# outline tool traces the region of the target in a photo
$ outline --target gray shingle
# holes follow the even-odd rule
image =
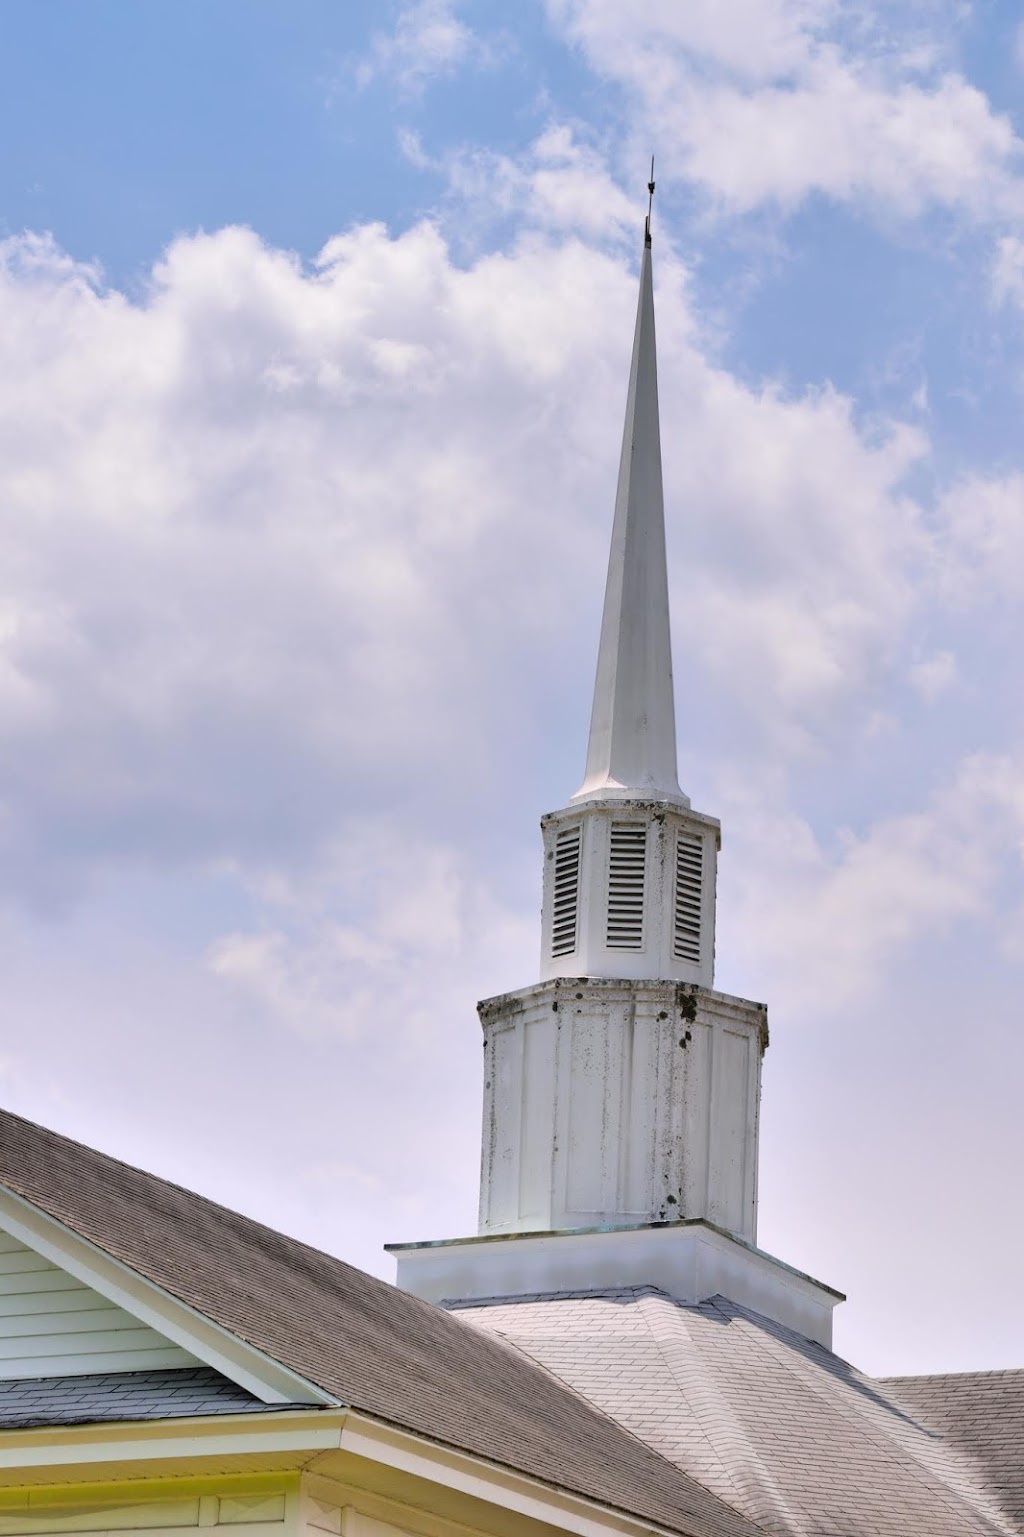
[[[271,1407],[210,1368],[203,1367],[0,1381],[0,1429],[169,1418],[227,1413],[261,1412]]]
[[[921,1421],[984,1468],[1007,1508],[1024,1530],[1024,1369],[886,1379],[881,1385]]]
[[[770,1534],[824,1537],[991,1537],[1021,1532],[1020,1511],[974,1456],[922,1423],[893,1385],[872,1381],[820,1346],[721,1298],[696,1306],[680,1304],[652,1288],[451,1305],[463,1316],[504,1336]],[[1019,1491],[1024,1450],[1024,1422],[1018,1417],[1004,1464],[1016,1456]],[[963,1394],[963,1418],[981,1436],[971,1414],[977,1401]],[[993,1429],[995,1402],[980,1417]],[[1024,1397],[1016,1387],[1012,1395],[1019,1410]]]

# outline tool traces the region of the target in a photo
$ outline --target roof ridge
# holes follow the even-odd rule
[[[729,1486],[735,1489],[741,1502],[739,1507],[748,1518],[762,1523],[764,1519],[785,1521],[793,1532],[799,1531],[799,1516],[790,1506],[780,1486],[754,1445],[746,1426],[719,1385],[686,1321],[689,1313],[708,1304],[685,1304],[663,1292],[660,1297],[642,1298],[638,1308],[644,1324],[677,1389]],[[692,1387],[680,1374],[674,1354],[665,1348],[667,1344],[652,1327],[648,1302],[667,1302],[671,1309],[670,1317],[677,1330],[684,1334],[691,1348],[690,1354],[699,1372],[699,1387],[707,1410],[708,1400],[726,1435],[712,1439],[706,1426],[707,1413],[696,1411],[692,1398]],[[744,1466],[751,1471],[754,1489],[745,1493],[722,1455],[721,1446],[727,1444],[734,1449],[736,1436],[741,1439],[744,1451]],[[767,1505],[767,1509],[754,1515],[755,1504],[751,1492]]]
[[[933,1382],[979,1381],[980,1380],[1024,1378],[1024,1366],[1015,1368],[977,1369],[943,1373],[908,1374],[873,1378],[875,1382],[893,1386],[907,1384],[919,1384]]]
[[[670,1467],[701,1487],[706,1488],[696,1476],[678,1464],[636,1431],[601,1406],[544,1361],[532,1353],[527,1346],[505,1334],[497,1327],[487,1326],[489,1333],[541,1371],[578,1397],[584,1398],[588,1405],[610,1423],[646,1448]],[[743,1519],[748,1521],[752,1519],[744,1510],[740,1504],[729,1501],[715,1491],[708,1491],[716,1498],[721,1500]],[[647,1291],[647,1287],[635,1290]]]
[[[900,1406],[880,1403],[880,1395],[874,1393],[875,1380],[865,1376],[845,1362],[849,1375],[829,1372],[844,1391],[837,1394],[831,1408],[864,1437],[887,1462],[898,1461],[910,1478],[937,1499],[955,1518],[960,1518],[963,1505],[980,1507],[988,1520],[998,1523],[993,1529],[1009,1536],[1016,1530],[1006,1524],[988,1489],[981,1485],[961,1454],[944,1441],[939,1443],[947,1461],[943,1467],[923,1453],[935,1450],[930,1442],[917,1440],[913,1446],[904,1432],[906,1416],[900,1411],[887,1437],[875,1422],[875,1415],[883,1406],[890,1411]],[[808,1351],[841,1362],[839,1358],[799,1336],[792,1336],[804,1349],[783,1351],[780,1334],[793,1335],[791,1330],[735,1304],[727,1303],[726,1307],[758,1329],[764,1348],[787,1374],[799,1379],[818,1401],[828,1402],[809,1365]],[[860,1400],[856,1405],[849,1403],[849,1392],[857,1392]]]

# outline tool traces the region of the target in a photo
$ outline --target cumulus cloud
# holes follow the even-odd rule
[[[647,0],[626,10],[609,0],[549,0],[549,13],[600,74],[625,86],[640,116],[635,126],[667,146],[661,174],[694,178],[722,205],[743,213],[766,203],[791,209],[812,194],[873,202],[900,217],[914,217],[933,207],[955,207],[980,220],[1018,218],[1024,209],[1020,172],[1022,146],[1007,115],[995,112],[984,93],[968,82],[933,39],[882,31],[865,15],[859,31],[831,0],[702,0],[682,7],[669,0]]]
[[[877,819],[861,834],[846,833],[832,849],[824,846],[805,819],[751,798],[734,802],[730,821],[740,847],[733,875],[738,895],[732,921],[755,970],[784,1009],[824,1018],[881,994],[890,978],[892,963],[921,938],[949,937],[960,926],[976,921],[999,925],[999,883],[1005,876],[1018,886],[1024,865],[1024,755],[978,753],[963,759],[951,781],[936,788],[922,808]]]
[[[6,581],[0,692],[7,767],[2,795],[9,868],[39,869],[39,839],[64,861],[132,848],[187,859],[305,842],[339,787],[414,781],[456,736],[471,764],[485,741],[483,677],[510,639],[489,621],[498,569],[524,582],[534,554],[513,512],[568,483],[569,466],[533,467],[522,446],[538,436],[537,389],[546,390],[548,427],[558,432],[566,371],[579,374],[569,393],[603,408],[602,389],[588,390],[583,347],[599,297],[623,281],[610,264],[597,262],[592,299],[575,288],[576,253],[457,272],[429,225],[393,242],[372,228],[332,242],[313,273],[239,229],[177,243],[155,274],[149,297],[137,306],[95,284],[94,275],[33,256],[27,277],[20,245],[7,246],[3,280],[5,461],[0,490]],[[537,645],[565,616],[552,600],[523,627]],[[480,694],[479,726],[465,719],[465,699]],[[553,593],[555,577],[539,575],[535,591]]]
[[[443,844],[412,833],[393,817],[355,819],[343,840],[325,854],[315,878],[264,894],[264,922],[259,929],[239,930],[220,937],[210,948],[207,959],[211,972],[299,1038],[372,1039],[379,1030],[382,1004],[385,999],[392,1049],[433,1050],[439,1015],[457,1020],[471,1009],[473,1000],[533,970],[537,939],[532,921],[509,908],[458,844]]]
[[[465,782],[500,786],[517,773],[546,717],[586,694],[592,663],[583,620],[599,603],[636,279],[619,260],[574,241],[555,247],[539,236],[459,269],[429,223],[394,238],[372,225],[331,240],[311,270],[241,228],[181,239],[168,250],[143,298],[132,302],[43,242],[9,241],[0,254],[0,569],[0,832],[5,884],[45,904],[104,861],[302,860],[333,838],[345,800],[452,808]],[[778,732],[817,735],[881,665],[912,608],[920,542],[917,508],[900,487],[924,440],[896,424],[866,437],[846,400],[831,390],[792,398],[742,385],[702,356],[678,266],[662,265],[660,311],[667,483],[681,530],[672,536],[676,614],[689,658]],[[518,758],[504,750],[504,721],[515,714]]]
[[[492,56],[493,44],[489,46],[459,17],[456,0],[416,0],[401,8],[391,31],[374,33],[368,53],[355,64],[355,81],[363,87],[379,76],[391,79],[406,91],[419,91],[428,81],[450,75],[470,62],[484,62]]]
[[[613,243],[641,228],[638,204],[613,179],[604,153],[581,137],[571,124],[554,122],[522,152],[515,156],[480,147],[462,147],[433,158],[427,154],[419,136],[406,129],[399,134],[402,151],[414,166],[443,173],[448,183],[449,201],[458,208],[457,228],[464,234],[467,227],[484,234],[500,220],[517,219],[529,227],[563,235],[569,232]]]
[[[992,267],[991,280],[993,296],[997,304],[1010,304],[1024,307],[1024,241],[1017,236],[1007,235],[998,240]]]
[[[1012,474],[1002,477],[975,474],[964,477],[945,492],[939,502],[938,517],[941,535],[936,558],[936,575],[947,601],[959,607],[999,597],[1020,600],[1024,595],[1024,475]]]

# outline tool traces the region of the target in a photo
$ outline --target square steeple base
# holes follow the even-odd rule
[[[718,1294],[831,1349],[833,1309],[845,1296],[704,1220],[616,1228],[481,1236],[464,1239],[386,1245],[398,1263],[397,1286],[412,1294],[436,1303],[649,1286],[658,1288],[679,1302],[700,1303]]]

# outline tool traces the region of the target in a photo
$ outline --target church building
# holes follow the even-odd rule
[[[758,1142],[762,1060],[769,1038],[766,1006],[714,990],[718,820],[694,807],[678,785],[659,420],[651,230],[647,221],[585,779],[566,806],[544,817],[540,976],[521,989],[480,1003],[485,1065],[479,1231],[465,1239],[394,1244],[396,1288],[179,1187],[0,1111],[0,1534],[137,1533],[168,1537],[184,1528],[228,1528],[230,1537],[959,1537],[1024,1535],[1024,1370],[873,1380],[832,1352],[832,1315],[843,1294],[758,1248]]]

